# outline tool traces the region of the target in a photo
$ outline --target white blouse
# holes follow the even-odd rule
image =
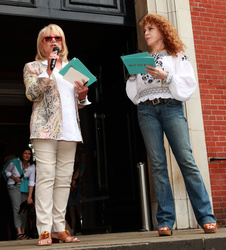
[[[5,171],[6,177],[8,177],[7,183],[8,185],[12,185],[16,183],[15,182],[12,178],[8,178],[12,175],[15,177],[19,177],[21,176],[17,168],[13,162],[12,162],[6,167]],[[28,164],[28,168],[27,168],[23,171],[24,173],[24,177],[28,178],[29,180],[29,186],[34,186],[35,184],[35,166],[33,163],[31,166],[29,162]],[[22,170],[22,163],[18,157],[20,164]]]
[[[190,99],[196,88],[197,84],[192,66],[188,59],[186,55],[182,53],[178,53],[177,57],[171,57],[167,52],[164,52],[151,55],[155,60],[156,66],[158,66],[168,73],[167,80],[163,83],[163,80],[154,78],[149,74],[137,74],[135,78],[131,77],[127,80],[126,87],[126,91],[128,96],[132,102],[136,105],[147,100],[152,100],[156,98],[172,98],[181,101],[186,101]]]
[[[53,72],[56,79],[60,95],[61,103],[62,107],[63,125],[63,129],[61,138],[58,140],[73,141],[79,142],[82,141],[82,137],[77,120],[77,116],[75,100],[75,90],[73,85],[67,81],[63,79],[63,75],[59,74],[59,70],[56,68],[54,68]],[[49,76],[47,72],[46,71],[44,72],[37,77],[39,78],[49,78]],[[90,103],[86,96],[86,101],[83,105],[89,105]],[[43,64],[47,65],[47,60],[42,62]],[[63,62],[62,68],[63,67],[67,64]],[[52,76],[50,76],[50,79],[52,79]]]

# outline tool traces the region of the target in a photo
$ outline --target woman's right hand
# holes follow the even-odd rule
[[[14,181],[17,183],[21,182],[21,179],[18,177],[14,177]]]
[[[54,59],[58,60],[59,58],[59,56],[58,56],[56,51],[52,51],[54,52],[51,52],[48,58],[48,63],[47,72],[49,75],[50,76],[51,75],[53,70],[50,69],[50,65],[53,58]]]

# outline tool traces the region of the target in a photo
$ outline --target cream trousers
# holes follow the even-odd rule
[[[65,216],[73,170],[77,143],[68,141],[62,141],[43,139],[33,139],[32,142],[35,150],[36,166],[36,176],[35,199],[37,222],[36,222],[39,235],[44,231],[57,232],[65,231]]]

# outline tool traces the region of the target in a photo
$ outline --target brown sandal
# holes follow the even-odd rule
[[[52,245],[52,240],[50,235],[48,231],[44,231],[44,233],[43,231],[39,237],[38,242],[38,246],[43,246]]]
[[[60,233],[58,237],[57,238],[53,237],[52,238],[52,242],[55,243],[59,243],[59,241],[61,241],[65,243],[73,243],[78,242],[80,241],[76,238],[71,236],[70,232],[67,230],[65,231]],[[71,239],[70,241],[66,241],[66,240],[69,236]]]
[[[217,227],[216,223],[207,223],[203,225],[203,229],[205,233],[216,233],[217,229]]]
[[[172,234],[172,232],[170,228],[168,227],[160,227],[159,229],[158,227],[158,232],[159,236],[171,236]]]

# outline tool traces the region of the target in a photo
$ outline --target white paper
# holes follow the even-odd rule
[[[82,83],[83,83],[82,79],[84,79],[86,83],[90,79],[78,71],[73,67],[70,67],[70,68],[67,72],[63,77],[63,79],[64,79],[69,82],[73,84],[75,86],[76,86],[75,82],[76,80]]]

